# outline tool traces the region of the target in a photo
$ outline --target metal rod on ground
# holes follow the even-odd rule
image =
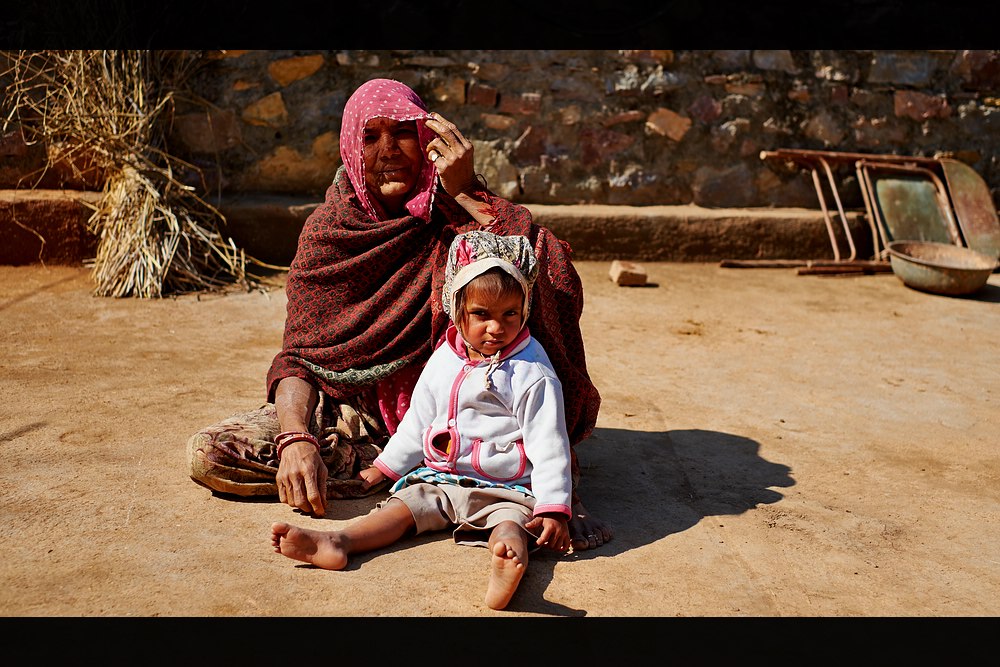
[[[885,258],[889,241],[879,214],[877,205],[875,203],[873,186],[864,160],[859,160],[856,164],[857,169],[862,178],[860,182],[867,210],[871,220],[875,223],[880,238],[882,242],[882,251],[876,247],[876,257]]]
[[[822,185],[816,168],[814,165],[810,170],[815,188],[824,217],[824,221],[826,226],[829,238],[833,251],[835,260],[840,262],[840,255],[839,248],[834,231],[832,222],[822,190]]]
[[[720,268],[767,268],[828,267],[832,268],[841,267],[855,267],[871,269],[876,272],[890,270],[890,262],[874,260],[856,260],[849,263],[836,260],[810,260],[788,259],[770,259],[752,260],[724,259],[720,261]]]
[[[851,251],[848,261],[854,261],[856,258],[856,249],[853,238],[838,191],[834,177],[829,165],[825,158],[819,156],[819,162],[823,167],[827,176],[837,207],[845,233],[847,241]]]
[[[879,237],[880,231],[875,221],[873,209],[873,203],[868,188],[869,185],[863,171],[863,161],[859,160],[855,162],[855,168],[867,214],[867,220],[872,236],[874,257],[878,258],[883,256],[879,248]]]

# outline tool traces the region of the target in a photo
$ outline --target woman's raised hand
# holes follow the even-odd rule
[[[442,186],[447,193],[454,197],[477,186],[475,172],[473,144],[453,124],[435,111],[426,122],[426,126],[438,135],[429,142],[426,150],[427,158],[436,166]]]

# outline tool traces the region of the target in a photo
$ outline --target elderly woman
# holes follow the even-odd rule
[[[449,323],[440,300],[448,249],[456,234],[478,228],[502,235],[522,235],[531,239],[541,270],[534,287],[529,329],[546,349],[563,384],[568,432],[574,446],[592,433],[601,399],[587,372],[579,320],[583,306],[582,284],[571,262],[568,246],[546,229],[533,223],[528,210],[492,194],[475,174],[473,146],[451,122],[429,111],[413,90],[398,81],[376,78],[359,87],[345,105],[340,138],[342,164],[323,202],[306,221],[286,280],[287,314],[282,347],[267,373],[267,403],[256,411],[234,416],[193,435],[188,444],[192,479],[217,492],[242,496],[277,496],[281,502],[317,516],[325,515],[327,498],[365,497],[382,489],[369,486],[358,472],[371,464],[405,413],[413,383]],[[574,550],[591,549],[612,539],[612,529],[589,514],[576,492],[580,469],[573,454],[574,508],[570,531]]]

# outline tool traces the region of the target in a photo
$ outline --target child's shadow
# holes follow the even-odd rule
[[[556,562],[611,557],[651,543],[695,525],[705,517],[740,514],[761,504],[775,503],[785,496],[770,487],[790,488],[794,483],[788,466],[767,461],[759,455],[759,442],[740,436],[707,430],[677,430],[665,432],[649,432],[620,429],[596,428],[590,439],[581,443],[577,452],[581,467],[580,495],[588,510],[614,528],[614,539],[597,549],[572,553],[566,558],[543,556],[533,559],[531,569],[509,608],[513,610],[565,616],[582,616],[586,611],[570,609],[544,600],[543,594],[551,580]]]

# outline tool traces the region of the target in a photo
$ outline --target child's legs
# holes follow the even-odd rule
[[[534,498],[510,489],[492,488],[447,487],[447,494],[453,506],[454,522],[456,526],[453,537],[457,543],[465,545],[490,547],[492,534],[501,523],[509,522],[521,532],[529,552],[538,548],[534,540],[535,536],[528,532],[523,526],[533,518]]]
[[[306,562],[325,569],[340,570],[347,566],[349,555],[373,550],[394,543],[414,527],[413,515],[405,504],[390,498],[380,509],[351,522],[342,530],[324,531],[302,528],[282,522],[271,524],[271,542],[275,551],[289,558]]]
[[[413,529],[415,524],[413,514],[407,505],[397,498],[391,497],[377,510],[350,522],[346,527],[339,531],[349,554],[371,551],[395,543]]]
[[[486,606],[497,610],[506,608],[526,571],[528,560],[528,539],[529,535],[520,522],[505,520],[495,526],[490,533],[488,545],[491,555],[491,569],[485,597]]]
[[[515,552],[521,563],[527,566],[530,540],[531,536],[518,521],[504,520],[495,526],[490,531],[487,546],[492,553],[496,554],[496,546],[501,543],[505,545],[506,549]]]
[[[404,488],[396,493],[412,509],[417,533],[455,526],[454,539],[460,544],[487,546],[491,553],[491,569],[485,600],[488,607],[501,610],[507,606],[526,570],[529,552],[535,545],[534,536],[523,527],[532,517],[533,497],[509,489],[471,488],[448,484],[416,484]]]

